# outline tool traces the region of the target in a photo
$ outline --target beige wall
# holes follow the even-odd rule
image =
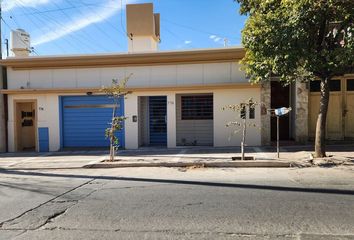
[[[197,94],[178,94],[176,97],[176,136],[177,146],[183,146],[184,144],[189,145],[193,145],[194,141],[196,141],[196,145],[201,146],[213,146],[213,120],[182,120],[181,107],[181,96],[190,95],[199,95]],[[203,94],[206,94],[211,95],[207,92]],[[184,143],[183,138],[185,141]]]
[[[232,62],[227,62],[223,63],[188,64],[176,65],[151,66],[133,67],[92,68],[55,69],[45,70],[14,70],[11,68],[8,69],[8,89],[30,88],[34,89],[53,88],[74,88],[97,87],[106,86],[111,84],[112,79],[121,79],[132,74],[127,86],[132,87],[151,87],[174,86],[202,85],[215,84],[248,83],[244,73],[240,69],[240,64]]]
[[[229,146],[240,146],[241,134],[232,135],[231,133],[234,129],[226,127],[226,123],[235,119],[235,117],[239,119],[239,115],[231,111],[222,110],[223,107],[230,104],[239,103],[252,97],[256,102],[260,102],[260,88],[246,88],[244,89],[231,89],[233,90],[224,89],[209,91],[207,92],[213,94],[214,98],[214,114],[213,129],[214,135],[213,140],[214,146],[218,147]],[[129,95],[125,100],[125,108],[128,119],[125,124],[125,134],[126,148],[131,149],[135,149],[139,147],[139,124],[129,119],[134,115],[138,115],[139,111],[138,106],[138,96],[167,96],[167,129],[168,147],[172,148],[176,147],[177,132],[176,95],[183,94],[193,94],[204,93],[206,92],[201,90],[199,91],[168,91],[160,92],[156,91],[152,92],[136,92]],[[259,126],[259,128],[248,128],[246,143],[250,146],[257,146],[261,145],[261,121],[260,108],[256,107],[256,116],[254,120],[249,121]]]
[[[68,95],[70,94],[41,94],[35,95],[25,94],[23,95],[9,95],[9,120],[8,124],[9,134],[8,138],[9,146],[9,151],[15,151],[14,122],[14,100],[22,100],[29,99],[37,101],[38,127],[49,127],[49,151],[56,151],[60,149],[59,96]],[[125,116],[128,118],[125,123],[125,141],[127,149],[135,149],[139,147],[139,123],[132,121],[132,116],[136,114],[139,118],[138,99],[139,96],[167,96],[167,131],[168,139],[167,143],[168,147],[172,148],[176,147],[176,141],[177,135],[176,128],[177,124],[176,119],[176,94],[183,94],[206,93],[201,90],[199,91],[171,91],[135,92],[127,96],[125,100]],[[214,99],[214,119],[213,127],[214,137],[213,141],[215,146],[239,146],[240,142],[240,135],[232,136],[229,141],[229,137],[232,130],[225,127],[226,123],[235,117],[234,113],[229,111],[223,111],[222,107],[233,103],[237,103],[251,97],[258,102],[260,98],[260,90],[257,88],[242,88],[244,89],[221,90],[208,91],[208,93],[213,93]],[[256,145],[260,145],[261,135],[259,129],[248,129],[247,144],[252,146]],[[260,110],[257,108],[255,123],[260,125]]]
[[[232,127],[228,128],[225,126],[227,122],[234,121],[240,121],[240,114],[234,112],[230,110],[222,110],[222,108],[228,105],[233,104],[237,104],[246,100],[252,97],[255,102],[260,102],[260,89],[242,89],[238,90],[237,89],[233,90],[218,90],[214,91],[214,146],[220,147],[221,146],[240,146],[240,143],[242,134],[238,133],[234,135],[231,133],[236,129]],[[261,145],[261,130],[258,128],[249,127],[247,130],[246,143],[249,146],[257,146]],[[256,108],[255,120],[249,120],[250,123],[253,123],[261,127],[260,107]]]
[[[58,95],[52,94],[47,94],[45,95],[9,95],[9,111],[8,128],[9,132],[8,136],[9,150],[11,152],[15,151],[15,138],[14,134],[15,130],[14,100],[37,100],[37,107],[36,111],[37,117],[37,128],[48,127],[49,131],[49,151],[58,151],[60,147],[59,117],[59,99]],[[38,147],[38,141],[37,144]]]

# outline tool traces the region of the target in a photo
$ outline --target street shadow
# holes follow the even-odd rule
[[[196,181],[185,180],[165,179],[146,178],[124,177],[89,175],[64,174],[54,173],[32,172],[26,172],[14,170],[10,170],[0,169],[0,174],[6,174],[26,176],[56,177],[83,179],[111,180],[116,181],[148,182],[149,183],[163,183],[172,184],[189,185],[215,187],[233,188],[244,189],[264,190],[275,191],[294,192],[311,193],[332,194],[345,195],[354,195],[354,191],[352,190],[337,189],[319,188],[310,188],[292,187],[278,186],[264,185],[248,184],[228,183]]]

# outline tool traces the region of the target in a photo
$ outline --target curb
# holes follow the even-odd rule
[[[119,168],[140,167],[201,167],[224,168],[235,168],[242,167],[246,168],[261,167],[287,168],[294,166],[294,161],[268,161],[260,160],[256,161],[254,160],[252,161],[246,161],[210,162],[165,162],[153,163],[155,162],[149,163],[132,162],[124,163],[97,163],[89,164],[82,167],[85,168]]]

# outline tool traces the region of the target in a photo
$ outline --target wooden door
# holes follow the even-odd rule
[[[354,137],[354,79],[345,79],[346,83],[345,100],[345,108],[343,112],[343,114],[345,118],[345,125],[344,129],[345,133],[345,138],[353,139]]]
[[[341,140],[344,138],[343,125],[343,96],[342,92],[343,86],[342,80],[338,79],[335,79],[330,81],[330,87],[331,91],[330,96],[330,100],[328,110],[326,128],[326,138],[329,140]],[[309,138],[312,139],[315,137],[316,124],[319,111],[320,101],[320,81],[311,81],[310,84],[309,107]]]
[[[330,94],[330,98],[327,116],[327,139],[330,140],[341,140],[344,138],[343,131],[343,120],[342,111],[343,107],[342,98],[342,93],[340,92],[334,92]]]
[[[17,151],[36,151],[36,123],[35,102],[17,102],[16,105],[16,120],[17,142]]]
[[[310,93],[309,100],[309,138],[313,139],[314,137],[315,139],[316,127],[317,119],[319,111],[320,94],[316,93]]]

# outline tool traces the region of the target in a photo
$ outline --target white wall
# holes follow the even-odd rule
[[[41,70],[14,70],[11,68],[8,69],[8,85],[9,89],[29,88],[83,88],[98,87],[110,85],[113,78],[121,79],[132,74],[127,86],[134,87],[152,87],[194,85],[222,84],[239,83],[246,83],[245,74],[241,71],[239,63],[227,62],[225,63],[186,64],[176,65],[131,67],[94,68],[57,69]]]
[[[57,94],[52,94],[42,95],[9,95],[8,103],[9,103],[8,135],[9,151],[11,152],[15,151],[15,139],[14,134],[15,130],[14,107],[14,100],[37,100],[37,107],[36,111],[37,117],[37,128],[46,127],[49,129],[49,151],[58,151],[60,148],[60,142],[59,119],[59,98]],[[38,147],[38,141],[37,144]]]
[[[231,121],[240,121],[240,113],[229,110],[223,110],[222,108],[228,105],[233,104],[239,104],[239,103],[247,100],[252,97],[254,102],[260,102],[260,89],[256,88],[252,88],[248,89],[244,89],[216,90],[214,92],[214,146],[240,146],[240,143],[242,135],[240,132],[236,134],[231,133],[237,128],[231,127],[226,127],[226,124]],[[259,128],[249,127],[247,130],[246,141],[247,146],[257,146],[261,145],[261,131]],[[249,123],[253,123],[260,127],[261,127],[261,114],[259,105],[256,109],[255,120],[248,120]]]
[[[25,99],[37,100],[37,111],[38,127],[48,127],[49,131],[49,151],[58,151],[60,148],[60,140],[59,95],[70,95],[68,94],[41,94],[35,95],[25,94],[23,95],[9,95],[9,120],[8,124],[9,134],[8,138],[9,144],[9,151],[15,151],[14,134],[14,100],[27,100]],[[165,91],[135,92],[127,96],[125,100],[125,116],[129,118],[125,121],[125,141],[127,149],[135,149],[139,147],[139,139],[138,122],[132,122],[132,115],[138,115],[138,96],[167,96],[167,134],[168,140],[167,144],[170,149],[176,147],[176,94],[207,93],[202,90],[198,91],[190,91]],[[245,89],[224,89],[209,91],[206,92],[213,93],[214,99],[214,146],[240,146],[240,134],[233,136],[230,141],[228,139],[232,130],[225,127],[225,123],[234,119],[235,115],[232,111],[223,111],[221,107],[231,104],[246,100],[252,97],[255,101],[259,101],[260,97],[260,89],[256,88],[249,88]],[[247,136],[247,144],[253,146],[261,144],[261,132],[257,129],[249,129]],[[260,111],[257,107],[256,114],[256,118],[253,122],[260,125]]]
[[[238,134],[231,136],[231,134],[234,129],[226,127],[226,123],[235,119],[235,117],[239,119],[239,115],[227,110],[223,111],[222,108],[227,105],[240,103],[252,97],[254,101],[259,102],[260,100],[260,88],[244,88],[242,89],[224,89],[209,91],[198,90],[192,91],[168,91],[160,92],[156,91],[150,92],[136,92],[129,95],[125,101],[125,113],[128,118],[125,124],[125,131],[126,149],[137,149],[139,145],[139,137],[138,130],[139,124],[132,122],[131,117],[134,115],[138,115],[138,96],[167,96],[167,118],[168,122],[167,129],[168,147],[172,148],[176,147],[176,94],[184,94],[213,93],[214,99],[214,119],[213,123],[214,139],[214,147],[231,146],[240,146],[241,135]],[[261,145],[261,132],[259,128],[248,128],[246,143],[250,146],[257,146]],[[255,119],[249,121],[261,127],[260,113],[260,109],[258,106],[256,109]]]

